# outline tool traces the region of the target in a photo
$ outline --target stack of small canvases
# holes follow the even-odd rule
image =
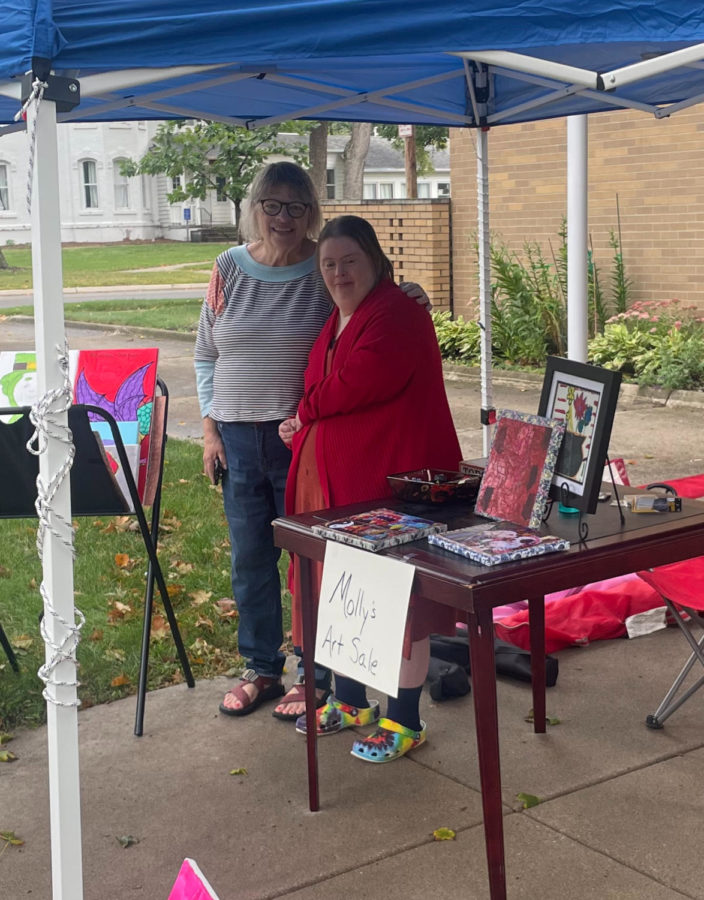
[[[69,351],[69,374],[73,403],[100,407],[115,419],[141,503],[148,505],[153,501],[159,466],[152,445],[154,419],[163,412],[159,398],[155,398],[158,354],[158,348],[131,349],[81,350]],[[35,351],[1,351],[0,356],[0,407],[20,407],[33,405],[38,399],[36,356]],[[88,411],[90,426],[103,459],[130,511],[134,510],[125,475],[116,447],[115,439],[109,423],[97,413]],[[0,421],[11,425],[20,415],[0,415]]]

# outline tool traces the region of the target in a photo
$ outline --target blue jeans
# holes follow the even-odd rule
[[[284,514],[284,494],[291,454],[278,435],[280,420],[257,423],[217,423],[228,460],[222,483],[225,511],[229,526],[232,556],[232,589],[239,613],[238,641],[240,654],[247,660],[247,665],[262,676],[278,677],[282,674],[285,657],[281,650],[283,639],[280,577],[277,566],[281,551],[274,546],[271,520]]]

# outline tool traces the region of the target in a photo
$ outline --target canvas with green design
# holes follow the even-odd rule
[[[73,391],[73,403],[100,407],[116,419],[140,498],[143,499],[148,476],[149,450],[156,384],[158,348],[118,349],[69,351],[69,377]],[[38,398],[36,355],[34,351],[0,351],[0,407],[32,406]],[[106,462],[132,510],[132,506],[110,425],[96,413],[88,412],[91,427],[102,450]],[[11,424],[19,415],[3,415],[0,422]]]

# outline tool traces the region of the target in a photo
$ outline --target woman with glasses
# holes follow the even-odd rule
[[[195,348],[196,379],[204,432],[204,470],[214,484],[220,472],[232,551],[232,586],[239,613],[239,651],[246,661],[246,669],[220,705],[221,712],[235,717],[251,713],[265,701],[283,698],[273,711],[276,717],[293,721],[305,711],[301,664],[296,684],[286,696],[281,679],[284,662],[280,580],[277,565],[281,552],[273,544],[272,519],[284,514],[284,492],[291,454],[277,434],[280,423],[294,414],[303,390],[303,375],[311,348],[333,307],[315,262],[316,238],[321,226],[321,211],[312,182],[304,169],[290,162],[276,162],[263,169],[253,182],[242,229],[249,243],[228,249],[217,257],[201,312]],[[330,672],[316,669],[316,693],[321,706],[330,688]],[[404,285],[405,290],[428,301],[415,285]]]

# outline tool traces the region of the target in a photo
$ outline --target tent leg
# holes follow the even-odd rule
[[[567,147],[568,151],[567,194],[567,244],[568,286],[567,311],[568,327],[568,358],[583,363],[587,361],[588,324],[588,287],[587,264],[588,230],[587,200],[588,180],[588,128],[586,115],[567,117]]]
[[[491,423],[493,419],[492,372],[491,261],[489,219],[488,129],[480,128],[477,132],[477,203],[478,225],[479,287],[479,321],[481,332],[481,420],[483,428],[483,455],[488,457],[491,441]]]
[[[29,133],[36,137],[32,201],[32,252],[38,389],[40,398],[63,387],[64,379],[56,343],[63,343],[64,327],[56,109],[54,101],[32,102],[27,109]],[[53,900],[83,900],[83,887],[77,708],[77,669],[74,651],[66,656],[49,674],[46,692],[51,838]],[[44,632],[47,637],[46,658],[49,663],[54,657],[54,647],[60,646],[72,633],[65,625],[75,623],[70,491],[70,478],[65,477],[54,495],[47,500],[47,517],[53,528],[44,530],[42,557],[45,598]],[[40,477],[45,493],[60,472],[71,446],[51,433],[39,457]],[[67,411],[51,412],[52,423],[67,429]]]

